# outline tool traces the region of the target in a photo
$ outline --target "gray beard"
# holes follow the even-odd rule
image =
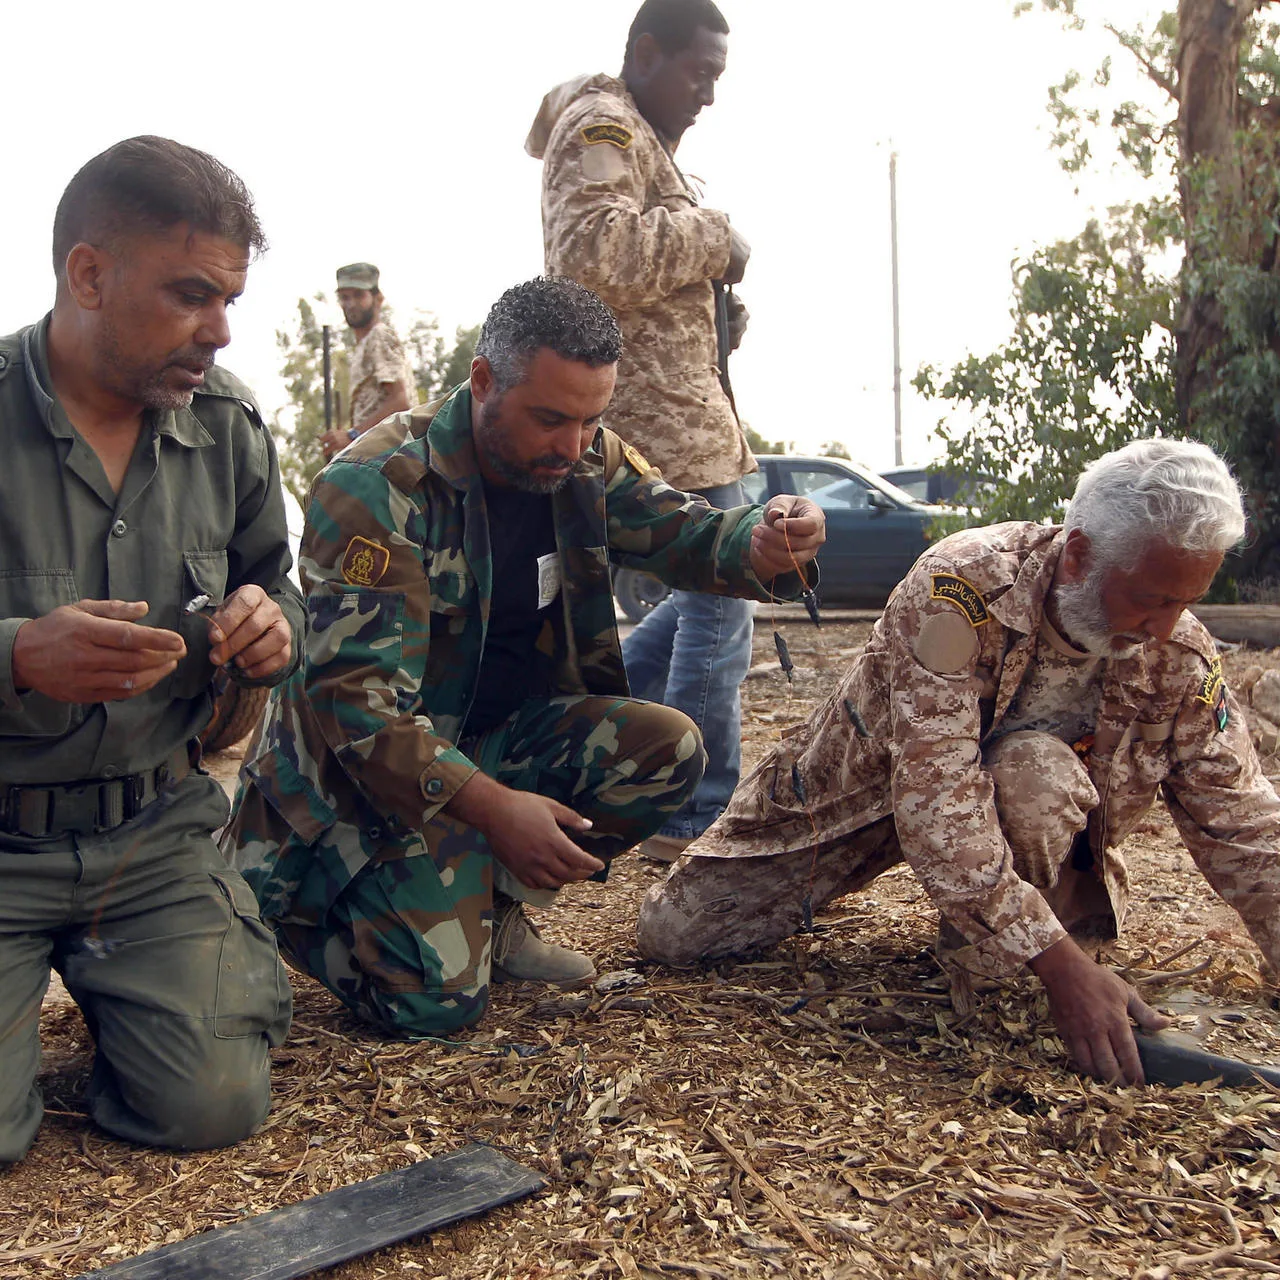
[[[1104,572],[1096,571],[1089,574],[1083,582],[1057,585],[1054,590],[1054,597],[1062,629],[1067,639],[1076,646],[1098,657],[1111,658],[1125,658],[1134,656],[1142,648],[1142,644],[1132,643],[1117,647],[1113,642],[1116,633],[1111,632],[1101,598],[1101,584]]]

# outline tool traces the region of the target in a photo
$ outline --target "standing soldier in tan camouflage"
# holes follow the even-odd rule
[[[379,270],[370,263],[355,263],[337,270],[337,297],[347,323],[356,335],[357,343],[350,362],[350,424],[348,428],[330,431],[321,437],[322,449],[327,460],[387,416],[411,408],[416,398],[414,377],[400,340],[391,325],[380,318],[384,298],[379,288]]]
[[[701,775],[703,754],[695,727],[678,710],[628,697],[611,594],[610,562],[631,566],[688,589],[794,596],[804,585],[792,565],[808,563],[823,540],[823,512],[807,499],[777,495],[766,505],[719,511],[665,483],[638,452],[600,424],[612,393],[621,338],[612,313],[588,289],[564,279],[532,281],[506,291],[485,321],[469,380],[444,401],[389,420],[336,459],[316,481],[299,561],[313,629],[300,669],[273,698],[225,836],[228,853],[250,881],[287,957],[364,1018],[394,1034],[431,1034],[473,1023],[485,1011],[491,970],[497,978],[578,985],[595,975],[588,956],[541,940],[525,917],[522,903],[548,904],[558,887],[601,873],[610,858],[645,838],[686,800]]]
[[[731,508],[744,502],[740,477],[757,469],[722,376],[725,358],[745,330],[746,311],[726,289],[742,279],[750,248],[723,212],[699,207],[695,191],[675,162],[676,147],[703,107],[714,102],[714,85],[725,68],[728,24],[712,0],[645,0],[629,29],[621,78],[600,74],[568,82],[547,94],[525,147],[544,161],[542,207],[547,271],[572,277],[596,291],[616,312],[625,341],[609,423],[623,438],[636,444],[674,487],[702,494],[714,507]],[[753,609],[750,602],[677,590],[667,597],[626,640],[622,650],[633,691],[684,711],[701,727],[708,756],[706,775],[692,799],[641,851],[669,862],[722,812],[738,780],[741,759],[740,686],[750,663]]]
[[[1262,772],[1240,707],[1225,686],[1213,641],[1187,607],[1202,595],[1245,528],[1239,490],[1224,464],[1203,444],[1149,439],[1103,457],[1082,475],[1062,528],[1015,522],[957,533],[930,548],[898,587],[860,657],[837,689],[744,780],[725,814],[642,903],[638,933],[644,954],[680,965],[768,946],[800,928],[809,914],[906,858],[944,916],[939,954],[956,978],[1007,975],[1026,965],[1043,981],[1058,1030],[1079,1067],[1104,1079],[1143,1079],[1129,1017],[1150,1029],[1165,1025],[1128,984],[1090,959],[1073,939],[1115,939],[1127,908],[1129,875],[1118,847],[1161,794],[1190,853],[1215,890],[1238,911],[1270,966],[1280,970],[1280,801]]]

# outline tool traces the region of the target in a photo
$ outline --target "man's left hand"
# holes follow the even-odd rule
[[[760,582],[766,582],[780,574],[796,570],[813,559],[825,540],[825,514],[819,506],[807,498],[790,495],[775,495],[765,504],[763,520],[752,529],[750,553],[751,566]]]
[[[288,665],[291,657],[291,634],[288,622],[278,604],[257,584],[248,584],[238,589],[222,603],[209,619],[209,635],[212,648],[209,659],[218,667],[232,662],[243,675],[252,679],[260,679],[271,675]]]

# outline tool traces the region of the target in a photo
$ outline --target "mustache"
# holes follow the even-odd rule
[[[573,466],[565,459],[558,455],[545,455],[534,459],[528,465],[530,469],[566,470]]]
[[[180,349],[171,354],[169,358],[169,364],[191,369],[199,369],[205,373],[214,366],[216,354],[218,347],[211,345],[204,346],[193,346]]]

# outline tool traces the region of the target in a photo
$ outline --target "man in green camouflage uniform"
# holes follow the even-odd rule
[[[57,292],[51,316],[0,341],[0,421],[5,457],[0,503],[0,885],[0,1162],[21,1158],[41,1120],[39,1019],[52,966],[83,1011],[97,1048],[87,1096],[94,1120],[118,1137],[168,1147],[213,1147],[238,1141],[261,1124],[270,1103],[267,1049],[288,1030],[290,1001],[287,977],[247,885],[226,865],[210,835],[227,819],[227,799],[217,781],[192,768],[196,737],[211,718],[214,669],[224,666],[239,683],[276,683],[295,665],[303,621],[301,601],[286,576],[291,563],[273,441],[243,383],[214,366],[214,354],[230,340],[226,307],[242,291],[251,254],[264,242],[244,183],[210,156],[165,139],[143,137],[121,142],[83,166],[62,197],[53,226]]]
[[[490,976],[579,984],[595,974],[586,956],[541,942],[524,917],[522,902],[547,903],[561,885],[602,873],[611,857],[642,840],[681,805],[701,775],[704,755],[695,727],[680,711],[628,698],[611,594],[610,562],[630,565],[691,589],[753,596],[794,595],[804,585],[789,566],[809,562],[824,537],[821,511],[805,499],[775,496],[767,506],[718,511],[664,483],[639,454],[602,426],[622,342],[614,318],[594,294],[568,280],[537,280],[508,291],[487,318],[469,380],[442,403],[393,418],[366,435],[323,472],[313,491],[300,562],[313,630],[301,668],[276,694],[246,769],[225,840],[287,956],[363,1017],[397,1034],[431,1034],[473,1023],[484,1011]]]

